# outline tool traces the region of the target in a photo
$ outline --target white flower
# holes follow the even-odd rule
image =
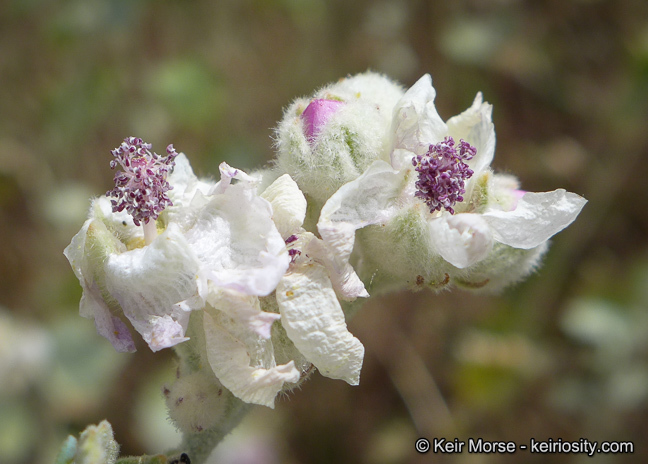
[[[285,272],[290,261],[284,242],[272,221],[272,210],[268,202],[257,195],[255,181],[244,173],[222,163],[220,183],[201,182],[195,177],[185,156],[181,154],[176,157],[175,169],[168,175],[168,194],[164,211],[152,207],[136,214],[145,228],[136,226],[133,219],[119,203],[102,196],[93,202],[89,218],[64,252],[84,289],[79,312],[86,317],[93,317],[99,333],[110,340],[118,351],[134,351],[135,347],[127,326],[120,316],[125,316],[154,352],[186,340],[185,334],[190,310],[203,308],[209,283],[253,295],[265,295],[271,292]],[[127,208],[147,208],[147,203],[158,204],[154,196],[145,192],[160,182],[155,179],[147,184],[137,185],[134,194],[144,199]],[[119,154],[130,154],[128,147],[147,147],[140,139],[126,139]],[[139,148],[133,158],[124,163],[134,167],[149,152]],[[118,172],[116,180],[123,190],[135,188],[122,179],[127,175]],[[145,237],[146,226],[153,229],[152,236]],[[136,167],[129,176],[136,177]],[[167,181],[164,170],[162,181]]]
[[[278,178],[260,195],[272,204],[273,217],[292,258],[289,270],[281,277],[274,294],[263,298],[264,304],[276,312],[262,311],[259,298],[232,291],[210,290],[207,299],[208,305],[204,312],[204,326],[208,361],[219,381],[235,395],[244,401],[273,407],[276,395],[287,387],[283,384],[297,384],[307,373],[311,362],[324,376],[344,380],[353,385],[358,384],[365,348],[347,329],[345,316],[337,297],[351,299],[368,295],[350,265],[337,269],[324,244],[312,234],[302,228],[306,210],[306,200],[295,182],[287,174]]]
[[[361,255],[369,273],[376,269],[411,283],[424,281],[434,285],[446,283],[449,277],[456,277],[455,281],[469,280],[471,267],[485,260],[499,244],[515,249],[530,250],[544,250],[546,241],[571,223],[587,201],[581,197],[561,189],[543,193],[520,192],[514,179],[493,174],[489,167],[494,155],[495,133],[491,118],[492,107],[478,94],[472,106],[468,110],[444,123],[434,107],[435,92],[429,75],[425,75],[403,96],[394,109],[391,164],[380,160],[373,163],[361,176],[341,187],[323,207],[318,225],[319,232],[326,243],[339,254],[343,263],[348,262],[354,246],[356,230],[372,226],[366,232]],[[513,275],[498,280],[498,285],[503,285],[521,276]],[[528,273],[534,264],[539,253],[533,258],[521,272]]]

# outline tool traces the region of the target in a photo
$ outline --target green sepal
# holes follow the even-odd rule
[[[74,464],[115,464],[119,453],[119,446],[114,439],[112,427],[109,422],[104,420],[96,426],[92,425],[87,427],[81,434],[78,441],[76,452],[74,459]]]
[[[63,443],[54,463],[57,464],[73,464],[74,460],[77,450],[77,439],[70,435]]]
[[[126,251],[125,245],[120,241],[111,233],[103,222],[95,219],[88,226],[84,250],[85,256],[92,278],[99,288],[102,298],[109,308],[113,311],[121,311],[121,307],[115,298],[107,291],[105,273],[105,262],[111,254],[120,253]]]

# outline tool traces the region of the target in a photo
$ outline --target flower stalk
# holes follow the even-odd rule
[[[157,236],[157,228],[155,220],[150,220],[142,224],[144,235],[145,245],[150,245]]]

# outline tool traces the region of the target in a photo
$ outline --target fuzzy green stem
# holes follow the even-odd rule
[[[182,441],[178,450],[187,454],[190,458],[192,464],[204,464],[216,446],[236,427],[251,408],[252,407],[248,404],[240,400],[236,399],[231,404],[223,420],[214,427],[200,432],[192,433],[184,432]]]
[[[251,409],[251,405],[244,402],[237,398],[220,384],[213,375],[206,355],[205,338],[201,312],[193,312],[186,333],[190,340],[174,347],[180,362],[178,369],[178,377],[182,378],[198,372],[208,371],[208,377],[212,376],[214,380],[220,386],[218,396],[219,405],[225,405],[225,410],[214,411],[214,415],[219,415],[220,419],[211,427],[200,431],[188,430],[183,430],[183,440],[177,449],[167,453],[167,455],[186,453],[189,457],[192,464],[204,464],[213,450],[241,421],[247,412]]]

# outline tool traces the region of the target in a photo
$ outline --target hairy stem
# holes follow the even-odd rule
[[[215,405],[215,410],[209,416],[214,418],[219,417],[214,424],[204,429],[198,429],[190,427],[180,427],[183,433],[183,440],[177,449],[167,453],[167,455],[186,453],[189,457],[192,464],[202,464],[206,462],[214,448],[239,424],[251,406],[237,398],[229,391],[223,387],[213,374],[206,355],[205,338],[202,320],[202,314],[194,313],[191,317],[186,333],[190,340],[174,347],[179,360],[178,373],[178,379],[186,378],[200,372],[212,380],[218,387],[213,389],[209,388],[202,390],[202,395],[216,395],[211,398],[216,402],[210,402],[208,398],[201,398],[202,407],[208,404]],[[170,418],[174,418],[173,403],[170,407]]]

